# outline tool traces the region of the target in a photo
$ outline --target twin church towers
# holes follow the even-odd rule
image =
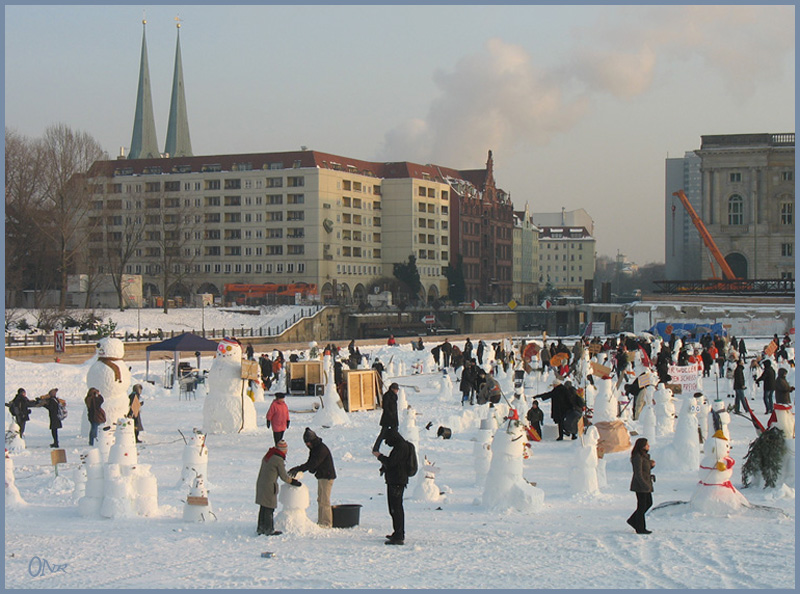
[[[159,158],[163,153],[158,149],[151,91],[145,28],[147,20],[143,20],[143,33],[138,87],[132,139],[128,159],[142,159]],[[177,22],[177,39],[174,70],[166,140],[163,156],[178,157],[192,156],[191,144],[185,98],[180,42],[180,22]]]

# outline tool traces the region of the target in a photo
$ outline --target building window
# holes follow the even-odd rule
[[[298,263],[297,266],[297,272],[300,273],[304,273],[305,271],[305,264],[303,263]]]
[[[730,182],[732,183],[736,183],[741,182],[741,173],[739,172],[734,172],[730,173]]]
[[[782,181],[789,181],[789,182],[793,181],[793,171],[789,170],[790,171],[785,171],[781,172],[781,177]]]
[[[728,201],[728,225],[735,226],[744,225],[744,206],[742,197],[738,195],[732,195]]]
[[[784,257],[793,257],[793,243],[782,243],[781,246],[781,256]]]
[[[783,202],[781,205],[780,220],[781,225],[793,225],[793,202]]]

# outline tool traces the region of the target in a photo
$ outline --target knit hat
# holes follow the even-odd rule
[[[306,444],[307,443],[311,442],[317,438],[317,437],[316,433],[309,428],[307,427],[304,432],[303,435],[303,440]]]
[[[283,392],[279,392],[275,393],[275,398],[279,398],[281,399],[285,398],[286,394]]]
[[[276,448],[280,451],[284,453],[286,453],[288,449],[288,445],[286,441],[282,440],[281,440],[276,444]]]
[[[390,390],[398,389],[399,391],[399,384],[395,383],[392,383],[389,387]]]

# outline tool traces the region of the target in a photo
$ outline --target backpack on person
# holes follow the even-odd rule
[[[60,420],[65,420],[68,414],[67,411],[67,404],[65,400],[59,398],[57,400],[58,404],[57,413],[57,418]]]
[[[416,475],[418,471],[418,458],[415,446],[412,442],[406,441],[408,448],[407,473],[408,477],[412,477]]]

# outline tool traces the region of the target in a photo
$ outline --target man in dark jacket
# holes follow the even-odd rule
[[[381,431],[373,446],[372,451],[379,451],[380,443],[385,440],[387,432],[393,429],[397,429],[399,425],[399,421],[397,405],[398,401],[399,385],[396,383],[392,383],[382,397],[382,408],[383,410],[380,421]]]
[[[795,390],[795,387],[790,385],[787,379],[788,370],[784,368],[779,369],[775,385],[775,402],[780,404],[789,405],[791,404],[791,398],[790,394]]]
[[[744,372],[744,365],[741,357],[737,362],[734,370],[733,379],[733,387],[735,395],[735,404],[734,409],[736,414],[740,412],[740,406],[747,412],[751,411],[745,395],[746,386]]]
[[[20,437],[24,437],[24,432],[26,424],[30,417],[30,408],[34,403],[27,398],[25,389],[19,388],[14,398],[8,403],[6,405],[9,409],[10,414],[14,417],[16,422],[20,429]]]
[[[310,428],[306,428],[303,435],[303,440],[310,451],[308,459],[304,464],[289,469],[289,475],[293,477],[299,472],[307,471],[315,475],[318,485],[317,501],[318,505],[318,525],[328,528],[332,527],[332,511],[330,501],[331,490],[336,475],[331,452],[318,436]]]
[[[470,405],[474,404],[475,384],[477,373],[477,369],[472,359],[466,359],[461,375],[459,387],[462,394],[462,406],[468,401]]]
[[[409,452],[409,445],[396,429],[388,431],[385,441],[392,449],[388,457],[377,451],[373,451],[373,455],[381,462],[387,488],[387,499],[389,512],[392,518],[393,528],[393,533],[386,536],[386,545],[403,545],[405,536],[403,499],[404,491],[408,483],[408,472],[407,467]]]
[[[48,410],[50,430],[54,441],[50,446],[52,448],[59,448],[58,437],[58,429],[62,428],[62,423],[58,416],[59,402],[58,403],[57,393],[58,389],[54,388],[49,391],[48,394],[42,397],[43,401],[39,406],[43,406]]]
[[[551,418],[558,425],[559,435],[557,440],[563,440],[564,435],[568,433],[565,429],[564,424],[564,418],[567,412],[571,409],[569,389],[557,379],[551,391],[538,395],[534,396],[534,399],[551,400]],[[576,439],[577,435],[572,438]]]
[[[771,414],[773,409],[773,400],[774,396],[776,375],[770,360],[764,360],[764,370],[760,376],[756,381],[757,384],[764,383],[763,390],[763,398],[765,406],[765,414]]]

